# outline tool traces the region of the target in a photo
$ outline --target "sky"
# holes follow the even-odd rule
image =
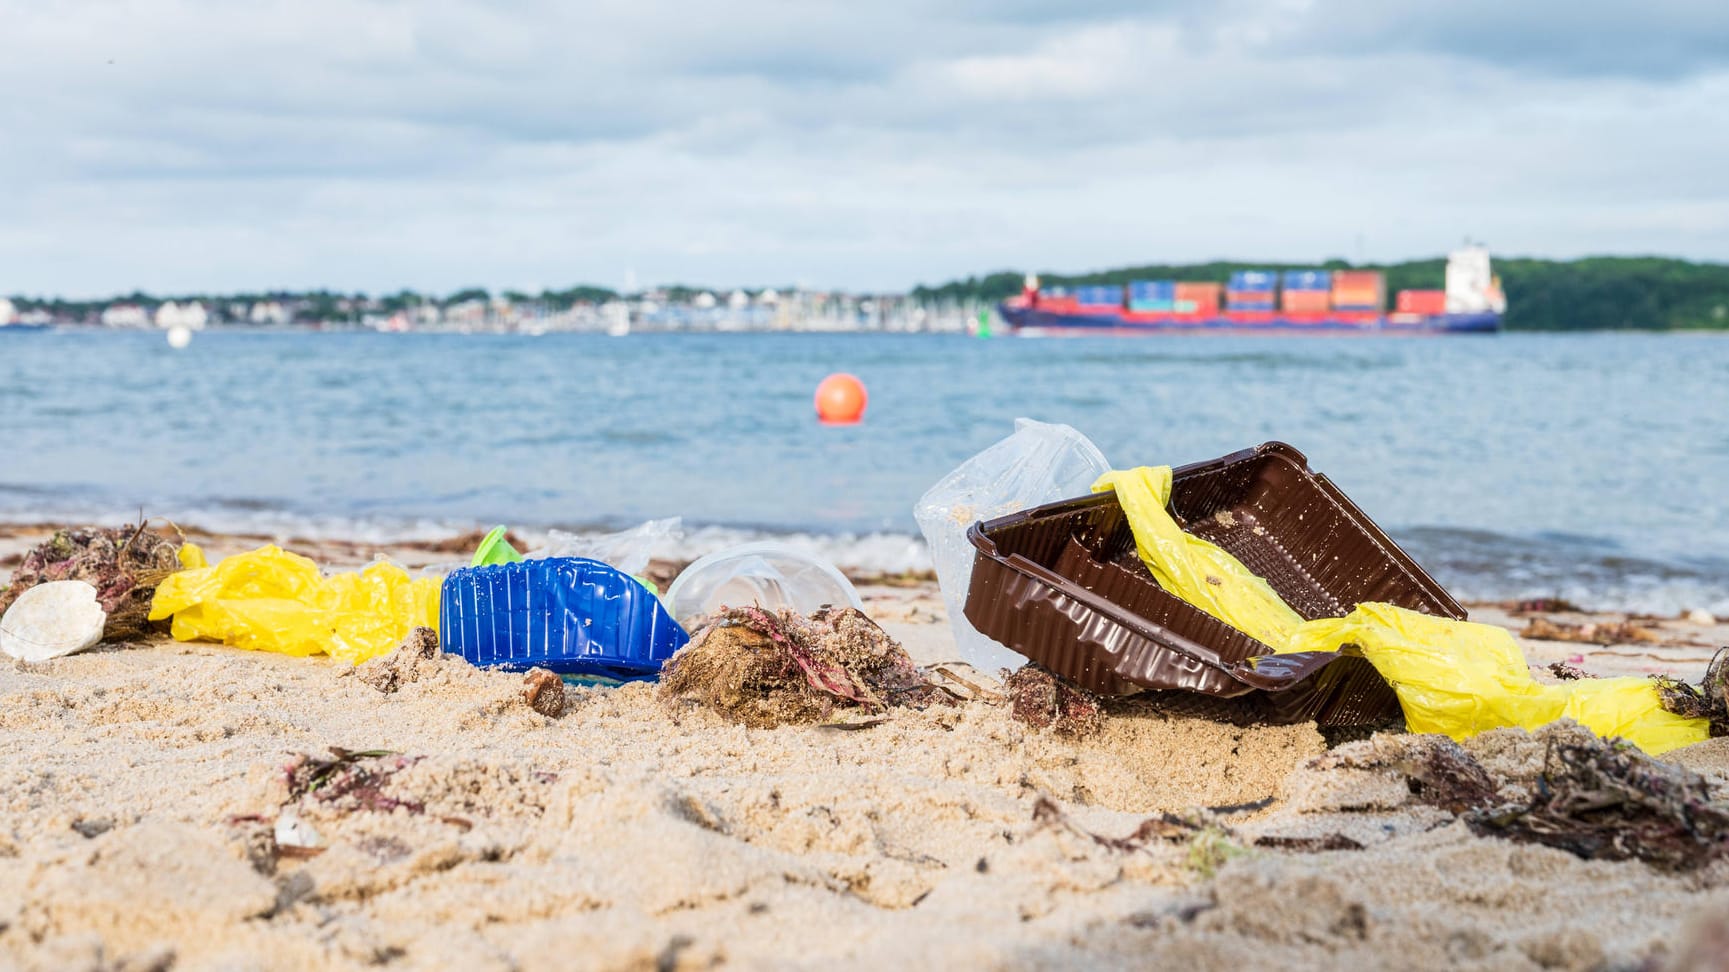
[[[1085,269],[1218,258],[1387,260],[1438,255],[1469,236],[1509,256],[1650,253],[1729,261],[1729,2],[1564,0],[1069,0],[616,2],[303,0],[0,0],[0,293],[92,297],[123,292],[188,293],[317,287],[378,292],[675,283],[894,290],[1002,268]]]

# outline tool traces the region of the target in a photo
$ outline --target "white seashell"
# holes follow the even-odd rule
[[[323,848],[323,839],[311,824],[303,820],[293,808],[287,808],[282,811],[275,824],[274,835],[276,843],[279,847],[303,849]]]
[[[1691,623],[1701,626],[1712,626],[1717,623],[1717,619],[1708,611],[1701,609],[1696,609],[1688,613],[1687,618]]]
[[[98,644],[108,617],[98,602],[96,589],[85,581],[57,581],[38,585],[22,593],[0,619],[0,652],[31,663],[76,653]]]

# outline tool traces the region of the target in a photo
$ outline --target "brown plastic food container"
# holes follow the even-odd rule
[[[1081,686],[1111,696],[1158,689],[1161,705],[1238,721],[1315,722],[1331,726],[1372,725],[1396,719],[1401,711],[1391,688],[1365,660],[1333,651],[1274,656],[1271,648],[1161,589],[1140,561],[1126,516],[1111,491],[1051,504],[971,525],[967,535],[977,550],[964,614],[978,630]],[[1433,615],[1463,619],[1462,607],[1326,478],[1309,470],[1306,458],[1289,444],[1275,442],[1174,470],[1171,509],[1182,528],[1231,552],[1305,618],[1345,616],[1360,602],[1381,601]]]

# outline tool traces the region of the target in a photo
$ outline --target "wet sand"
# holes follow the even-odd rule
[[[1676,876],[1637,862],[1585,861],[1561,850],[1476,836],[1447,813],[1411,800],[1399,778],[1319,760],[1327,746],[1313,726],[1240,728],[1146,712],[1109,718],[1102,733],[1079,740],[1019,725],[988,694],[952,707],[894,711],[887,723],[856,732],[805,726],[753,731],[657,698],[651,686],[571,690],[569,712],[554,720],[527,707],[519,675],[485,672],[445,658],[393,693],[382,693],[339,663],[161,641],[103,649],[38,665],[0,664],[0,967],[70,969],[933,967],[1632,968],[1679,958],[1695,921],[1729,917],[1729,885],[1721,869]],[[1603,675],[1668,672],[1695,679],[1729,629],[1667,618],[1641,622],[1658,640],[1606,646],[1526,640],[1533,665],[1562,660]],[[952,647],[940,599],[930,584],[865,587],[866,608],[923,663],[943,662]],[[295,795],[286,767],[332,749],[393,752],[361,763],[377,775],[350,793]],[[1122,849],[1088,836],[1126,837],[1152,815],[1243,805],[1206,836]],[[1529,782],[1541,766],[1548,739],[1497,731],[1466,744],[1487,766]],[[412,566],[452,558],[450,551],[328,543],[292,545],[330,566],[354,566],[383,551]],[[1669,755],[1720,784],[1729,782],[1729,740],[1715,740]],[[304,857],[274,853],[270,836],[289,807],[319,847]],[[1363,849],[1298,852],[1257,846],[1256,839],[1337,837]],[[0,537],[0,574],[10,556],[46,534],[13,528]],[[1476,606],[1472,616],[1521,630],[1529,621],[1504,607]],[[198,538],[217,556],[269,538]],[[1555,622],[1604,624],[1625,618],[1561,614]]]

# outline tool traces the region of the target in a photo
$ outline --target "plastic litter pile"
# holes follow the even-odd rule
[[[1099,475],[1091,496],[1062,500],[972,524],[965,532],[977,555],[965,585],[965,626],[957,624],[957,637],[982,631],[1082,688],[1108,696],[1153,691],[1171,709],[1229,718],[1374,726],[1402,716],[1408,730],[1462,739],[1496,727],[1538,728],[1565,718],[1658,754],[1710,736],[1710,721],[1672,700],[1685,694],[1641,678],[1588,679],[1558,684],[1537,683],[1511,632],[1464,620],[1464,610],[1293,448],[1275,443],[1182,469],[1144,467]],[[989,450],[1008,494],[1020,489],[1013,436]],[[953,598],[952,582],[938,561],[946,596]],[[987,483],[972,492],[986,503],[992,497]]]
[[[1072,427],[1020,420],[1014,432],[939,480],[916,504],[961,657],[977,669],[1022,668],[1007,689],[1030,723],[1080,733],[1095,728],[1110,697],[1133,694],[1171,711],[1238,719],[1378,727],[1402,720],[1411,731],[1461,739],[1495,727],[1537,728],[1565,718],[1655,754],[1705,739],[1725,709],[1723,677],[1698,689],[1634,678],[1537,683],[1510,632],[1465,620],[1465,610],[1297,451],[1276,442],[1192,466],[1112,470],[1099,450]],[[386,655],[405,640],[483,666],[526,671],[543,690],[561,675],[610,682],[661,677],[667,697],[707,705],[751,726],[821,720],[943,699],[935,681],[868,617],[852,584],[830,563],[774,543],[747,544],[703,557],[682,570],[663,594],[646,577],[654,547],[681,530],[676,517],[593,538],[554,531],[544,549],[519,552],[502,526],[487,535],[468,564],[420,579],[388,561],[329,575],[311,560],[270,545],[208,564],[201,550],[138,528],[63,532],[30,554],[0,598],[0,652],[37,662],[164,626],[174,638],[300,656],[323,654],[355,666]]]

